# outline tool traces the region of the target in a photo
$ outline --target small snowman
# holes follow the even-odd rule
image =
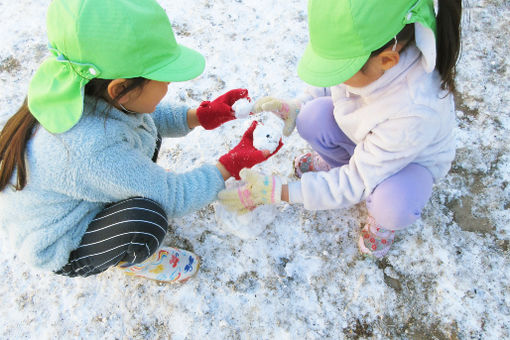
[[[268,150],[272,153],[275,151],[279,144],[282,137],[282,130],[269,125],[264,125],[263,123],[259,122],[256,127],[253,133],[253,145],[256,149],[261,150]]]
[[[220,202],[214,204],[215,214],[219,229],[226,233],[234,235],[242,239],[253,239],[263,232],[268,225],[272,223],[277,214],[277,208],[273,205],[262,205],[247,213],[239,215],[226,209]],[[268,112],[262,112],[256,115],[258,123],[253,133],[253,146],[259,150],[267,150],[272,153],[276,150],[282,137],[283,127],[283,121],[272,113]],[[246,99],[240,99],[232,106],[237,118],[245,119],[249,118],[253,105]],[[231,188],[241,186],[242,182],[228,180],[225,184],[227,188]],[[252,121],[246,121],[249,125]]]
[[[273,119],[270,122],[267,115],[261,115],[261,119],[258,119],[259,123],[254,131],[253,136],[254,139],[253,146],[259,150],[268,150],[272,153],[276,150],[282,137],[282,128],[281,124]],[[248,119],[253,109],[253,104],[249,98],[239,98],[232,106],[232,108],[235,113],[235,117],[239,119]]]

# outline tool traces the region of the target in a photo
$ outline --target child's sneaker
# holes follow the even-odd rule
[[[378,225],[373,217],[369,216],[365,225],[362,229],[359,237],[358,244],[359,249],[362,254],[368,256],[372,256],[379,259],[385,256],[389,250],[394,240],[395,232],[391,230],[384,229],[379,225]]]
[[[306,172],[315,171],[313,172],[320,171],[330,171],[331,167],[319,154],[315,152],[306,153],[299,156],[295,158],[294,163],[295,175],[299,178]]]
[[[126,267],[125,266],[126,264],[120,266],[124,272],[128,275],[138,276],[161,282],[170,283],[174,283],[178,282],[183,283],[185,282],[196,274],[200,265],[200,260],[198,256],[188,251],[176,248],[166,247],[161,247],[150,257],[142,263]]]

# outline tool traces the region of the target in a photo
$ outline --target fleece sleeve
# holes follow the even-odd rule
[[[204,165],[188,172],[180,173],[169,172],[151,161],[147,156],[131,148],[127,142],[118,142],[96,152],[94,156],[86,157],[87,162],[82,162],[83,166],[74,167],[67,173],[61,185],[53,190],[61,190],[63,194],[82,200],[105,203],[114,202],[133,197],[144,197],[149,198],[161,204],[169,217],[177,217],[201,208],[212,202],[216,199],[218,192],[224,188],[224,181],[218,169],[212,165]],[[71,155],[71,157],[79,157],[79,155]]]
[[[155,112],[151,114],[152,117],[159,133],[163,137],[179,137],[184,136],[190,132],[191,130],[188,125],[187,120],[187,116],[188,106],[178,106],[166,104],[161,104],[157,107]]]
[[[362,142],[357,145],[349,163],[345,165],[326,172],[310,172],[303,175],[300,182],[289,183],[289,192],[291,203],[303,203],[306,209],[313,210],[334,209],[348,206],[358,203],[367,197],[380,182],[396,173],[413,161],[421,151],[425,149],[433,139],[436,130],[435,121],[418,116],[402,116],[402,117],[383,122],[370,131]]]

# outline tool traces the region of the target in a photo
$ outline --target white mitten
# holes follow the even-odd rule
[[[285,123],[284,125],[283,132],[284,136],[289,136],[295,128],[297,115],[299,114],[302,105],[301,101],[295,99],[287,100],[283,100],[271,97],[263,97],[256,101],[253,107],[253,113],[266,112],[272,112],[282,119]]]

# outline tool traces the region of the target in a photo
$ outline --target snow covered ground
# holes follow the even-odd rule
[[[219,229],[212,206],[173,221],[165,244],[184,247],[198,253],[204,260],[199,275],[185,285],[169,286],[126,276],[113,269],[96,277],[69,279],[32,270],[20,261],[4,237],[0,234],[0,305],[0,339],[36,338],[41,339],[336,339],[348,338],[467,339],[510,339],[510,202],[509,105],[510,81],[509,52],[510,2],[506,0],[471,0],[465,3],[463,26],[463,49],[458,71],[458,153],[451,172],[436,189],[422,219],[407,231],[399,234],[389,255],[383,262],[365,259],[358,255],[355,243],[359,226],[366,216],[364,205],[336,211],[310,212],[299,206],[281,205],[273,221],[256,238],[243,239]],[[180,84],[172,84],[166,100],[198,105],[199,101],[213,98],[232,88],[245,87],[254,98],[266,95],[289,97],[299,94],[305,86],[296,76],[296,65],[307,41],[306,0],[193,0],[163,0],[179,41],[202,52],[207,58],[207,68],[201,78]],[[45,12],[48,0],[0,1],[0,125],[23,101],[31,75],[46,55]],[[165,141],[159,163],[175,171],[182,172],[204,163],[212,163],[238,141],[244,122],[233,122],[213,132],[198,128],[185,138]],[[291,160],[308,146],[295,133],[286,139],[282,151],[259,168],[292,177]]]

